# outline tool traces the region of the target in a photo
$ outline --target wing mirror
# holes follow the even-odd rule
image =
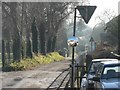
[[[92,80],[95,81],[100,82],[100,77],[93,77]]]

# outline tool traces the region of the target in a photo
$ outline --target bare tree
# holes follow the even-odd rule
[[[113,10],[109,9],[105,9],[107,10],[104,10],[102,14],[96,17],[96,20],[98,17],[99,20],[106,23],[113,19],[115,16],[116,18],[116,14]]]
[[[13,47],[13,58],[15,61],[19,61],[21,58],[21,51],[20,53],[21,49],[21,44],[20,35],[19,28],[18,24],[19,26],[18,22],[19,24],[17,14],[18,14],[17,11],[18,7],[17,9],[17,5],[18,3],[17,2],[11,3],[7,3],[3,2],[3,6],[2,4],[4,12],[6,12],[6,14],[8,17],[11,23],[10,25],[12,26],[13,34],[12,33]]]
[[[14,44],[12,44],[13,50],[12,48],[8,48],[8,50],[9,54],[12,50],[13,54],[13,57],[14,61],[19,61],[23,58],[28,57],[33,57],[33,55],[32,55],[34,51],[33,49],[33,45],[34,41],[38,41],[37,45],[35,47],[39,46],[38,47],[39,54],[40,53],[46,54],[55,50],[57,35],[58,37],[58,30],[60,30],[59,28],[63,27],[62,24],[68,17],[73,11],[78,2],[74,3],[68,2],[30,2],[2,2],[2,8],[3,14],[2,12],[3,18],[2,16],[3,22],[3,28],[2,26],[3,34],[3,39],[7,41],[5,42],[10,42]],[[33,37],[32,27],[34,19],[34,18],[36,19],[36,23],[34,23],[36,27],[37,29],[38,27],[38,36],[39,38],[32,39]],[[81,3],[82,4],[84,2],[81,2]],[[89,0],[85,0],[87,1]],[[9,47],[8,45],[7,47]]]

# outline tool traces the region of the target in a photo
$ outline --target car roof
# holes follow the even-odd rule
[[[110,61],[116,61],[117,60],[118,62],[118,59],[113,59],[109,58],[105,59],[107,58],[103,59],[93,59],[92,62],[97,62]]]
[[[120,64],[120,61],[118,60],[114,60],[116,61],[112,61],[100,62],[105,65],[106,65],[119,64]]]

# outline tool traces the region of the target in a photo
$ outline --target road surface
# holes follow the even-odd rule
[[[65,60],[57,62],[56,62],[49,64],[41,66],[38,68],[34,70],[25,71],[21,71],[7,72],[3,72],[1,76],[2,76],[2,88],[47,88],[61,72],[68,68],[69,68],[69,64],[72,62],[69,60]]]

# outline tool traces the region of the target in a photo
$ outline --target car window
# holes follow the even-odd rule
[[[107,71],[110,70],[115,70],[115,72],[120,72],[120,65],[119,67],[117,66],[115,67],[106,67],[103,73],[103,74],[107,74]]]
[[[99,62],[95,62],[97,63],[92,63],[92,65],[91,65],[89,73],[91,73],[95,74],[96,71],[98,66]]]
[[[119,74],[120,76],[120,66],[108,66],[110,67],[105,67],[103,71],[102,78],[116,78],[120,77]]]

